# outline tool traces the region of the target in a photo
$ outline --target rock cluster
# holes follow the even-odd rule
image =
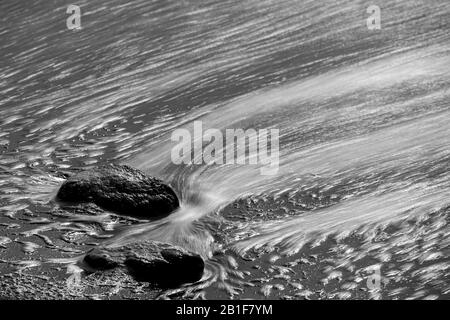
[[[203,276],[204,263],[202,258],[198,255],[187,251],[182,248],[168,244],[154,241],[141,241],[117,247],[102,247],[94,248],[85,255],[84,262],[88,267],[94,270],[106,270],[116,268],[126,268],[133,277],[139,281],[148,281],[166,287],[170,287],[177,286],[183,283],[198,281]]]

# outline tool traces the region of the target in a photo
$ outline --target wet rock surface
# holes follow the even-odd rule
[[[108,164],[94,169],[81,172],[67,179],[62,185],[58,192],[57,196],[58,200],[71,203],[93,203],[102,208],[126,215],[135,217],[146,218],[155,218],[168,215],[179,206],[179,201],[175,193],[170,186],[164,184],[161,180],[148,176],[136,169],[123,165]]]
[[[203,274],[204,266],[204,261],[199,255],[189,252],[181,248],[169,244],[151,241],[142,241],[118,247],[101,247],[93,249],[87,253],[83,261],[90,268],[97,270],[104,270],[113,269],[118,267],[127,269],[128,271],[136,280],[141,281],[151,282],[157,285],[169,287],[200,280]]]

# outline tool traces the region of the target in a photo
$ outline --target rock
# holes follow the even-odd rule
[[[120,267],[126,268],[133,277],[138,281],[142,281],[151,282],[158,285],[166,287],[171,287],[186,283],[198,281],[202,277],[204,268],[204,261],[199,255],[189,252],[182,248],[168,244],[154,241],[142,241],[129,244],[119,247],[101,247],[93,249],[86,254],[83,261],[91,268],[95,270],[105,270]]]
[[[76,174],[66,180],[58,191],[57,198],[60,200],[73,203],[83,202],[86,203],[93,203],[104,209],[110,210],[120,214],[145,218],[153,218],[167,215],[179,207],[179,201],[174,191],[160,180],[146,175],[138,170],[127,166],[110,164]]]
[[[118,260],[113,257],[112,257],[105,251],[104,251],[97,249],[92,249],[84,258],[84,262],[86,263],[92,268],[96,270],[107,270],[115,268],[119,266],[121,261],[116,261]]]

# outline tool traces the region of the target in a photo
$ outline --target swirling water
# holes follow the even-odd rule
[[[450,5],[446,0],[386,1],[381,5],[382,29],[374,31],[366,28],[368,1],[247,0],[243,1],[77,1],[82,9],[82,30],[70,31],[65,25],[67,3],[63,1],[30,1],[26,3],[7,0],[1,3],[0,103],[2,112],[0,138],[1,210],[7,225],[24,223],[17,215],[37,204],[44,204],[51,200],[63,179],[58,174],[111,161],[129,164],[170,182],[182,198],[181,209],[163,220],[122,226],[110,216],[72,218],[77,223],[47,221],[42,217],[33,217],[33,222],[44,225],[25,234],[30,236],[54,229],[82,232],[102,237],[101,233],[89,227],[89,222],[98,221],[105,230],[119,228],[107,242],[114,245],[146,238],[176,243],[199,253],[209,260],[208,272],[218,275],[226,263],[213,257],[216,250],[230,250],[240,257],[262,248],[291,255],[299,252],[306,243],[334,234],[342,237],[366,225],[385,224],[403,218],[439,212],[449,207],[450,111],[449,105],[450,63]],[[176,165],[171,162],[171,133],[178,128],[191,128],[194,120],[201,120],[205,127],[223,130],[231,128],[280,129],[280,161],[278,174],[270,176],[260,175],[259,165]],[[244,209],[239,213],[248,217],[232,217],[226,209],[244,198],[252,205],[260,201],[269,203],[258,217]],[[270,203],[282,209],[282,213],[269,211]],[[448,250],[448,237],[442,246]],[[8,243],[8,236],[0,245]]]

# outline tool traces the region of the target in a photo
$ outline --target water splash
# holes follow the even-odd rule
[[[424,107],[437,99],[444,99],[449,95],[443,86],[424,95],[402,97],[403,92],[411,89],[417,81],[440,81],[449,83],[449,58],[442,55],[442,47],[393,55],[349,69],[339,70],[267,91],[260,92],[239,98],[218,108],[212,107],[199,110],[194,119],[201,120],[212,128],[225,129],[237,124],[250,123],[256,127],[267,124],[278,125],[281,130],[281,155],[279,173],[274,176],[263,176],[258,173],[259,166],[243,165],[191,165],[180,169],[171,164],[169,159],[171,144],[167,135],[162,137],[150,151],[144,152],[132,159],[128,163],[173,181],[180,190],[186,206],[168,219],[161,231],[149,231],[148,236],[159,236],[173,232],[189,238],[195,234],[185,234],[195,221],[229,203],[246,196],[261,194],[272,194],[281,190],[286,193],[294,191],[302,184],[338,185],[341,181],[354,177],[365,177],[361,182],[371,194],[325,210],[327,214],[316,212],[296,220],[268,222],[260,222],[259,237],[235,245],[239,253],[253,246],[284,244],[299,250],[307,238],[300,240],[307,233],[315,234],[322,231],[330,233],[341,231],[342,226],[355,227],[363,223],[388,221],[402,214],[420,213],[438,209],[448,204],[444,191],[450,186],[448,178],[442,177],[442,170],[446,170],[449,153],[448,143],[450,135],[449,112],[438,108],[430,111]],[[326,119],[338,126],[336,136],[314,144],[316,137],[309,138],[309,130],[326,130],[323,126]],[[191,207],[188,195],[194,192],[200,196],[206,193],[215,195],[220,201],[205,199],[207,207]],[[383,90],[394,101],[375,106],[364,97],[374,91]],[[349,130],[355,122],[361,123],[367,122],[369,128],[358,128],[362,133],[354,137],[355,130]],[[391,123],[370,121],[387,116],[393,117],[393,111],[396,118]],[[356,115],[341,109],[352,108],[357,111]],[[356,105],[346,105],[352,98],[357,101]],[[414,196],[412,192],[418,188],[423,191]],[[428,183],[420,182],[428,176]],[[414,108],[424,108],[413,113]],[[185,229],[180,233],[181,223]],[[330,99],[340,104],[331,104]],[[376,189],[370,190],[375,183]]]

